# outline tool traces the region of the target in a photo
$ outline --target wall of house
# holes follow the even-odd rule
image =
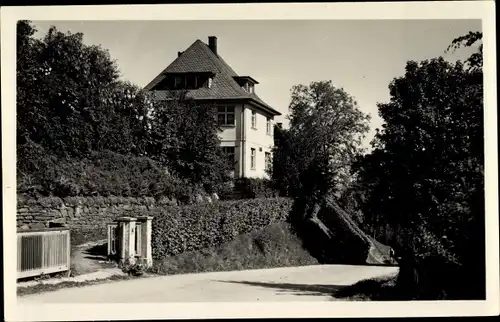
[[[241,113],[242,109],[242,105],[240,104],[234,104],[235,110],[235,126],[226,126],[222,127],[222,131],[218,134],[222,142],[233,142],[237,141],[241,139],[241,119],[239,116]]]
[[[268,178],[267,174],[265,170],[265,153],[272,153],[272,148],[274,144],[273,129],[275,122],[272,116],[266,114],[249,104],[235,104],[235,127],[223,127],[219,135],[222,147],[235,147],[235,160],[236,162],[234,175],[237,177],[245,176],[251,178]],[[254,170],[251,166],[251,150],[255,148],[256,158],[256,162]],[[269,135],[266,130],[267,116],[271,117],[271,130]],[[252,111],[256,111],[256,128],[252,128]]]
[[[245,136],[246,140],[245,149],[245,155],[246,159],[245,166],[245,176],[251,178],[268,178],[267,174],[265,170],[265,152],[271,153],[274,144],[273,131],[273,127],[275,123],[272,116],[268,115],[271,117],[271,130],[269,135],[266,131],[267,115],[260,111],[255,109],[252,105],[247,104],[244,109],[245,117]],[[251,151],[252,147],[256,152],[256,164],[255,169],[251,169]],[[256,128],[252,128],[252,111],[256,111]]]
[[[236,162],[234,174],[235,177],[239,177],[242,170],[241,169],[242,164],[241,161],[241,150],[242,146],[241,142],[242,138],[242,121],[241,115],[243,108],[243,104],[234,104],[235,108],[235,126],[231,127],[227,126],[222,127],[222,131],[218,134],[221,141],[221,147],[235,147],[235,160]]]

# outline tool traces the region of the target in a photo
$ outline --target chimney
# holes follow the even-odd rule
[[[210,36],[208,37],[209,41],[209,47],[213,53],[217,55],[217,37],[213,36]]]
[[[182,51],[178,51],[178,57],[179,57],[184,53]]]

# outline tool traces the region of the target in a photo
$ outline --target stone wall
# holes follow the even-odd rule
[[[50,197],[46,197],[35,199],[18,195],[17,208],[17,229],[29,229],[59,226],[61,225],[69,227],[71,231],[72,242],[75,243],[98,240],[107,238],[107,224],[113,222],[114,219],[121,216],[133,216],[139,211],[178,204],[177,200],[171,200],[167,198],[158,201],[153,198],[134,198],[112,197],[70,197],[64,198]],[[212,200],[207,197],[203,197],[199,196],[195,201],[199,202]]]

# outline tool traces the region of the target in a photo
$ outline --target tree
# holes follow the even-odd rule
[[[336,264],[391,263],[390,251],[369,237],[361,231],[353,219],[356,214],[346,212],[350,205],[341,204],[340,200],[342,195],[351,188],[352,180],[349,171],[351,164],[357,155],[362,152],[361,142],[368,129],[369,116],[361,112],[354,99],[341,88],[335,88],[330,81],[312,82],[309,86],[299,85],[292,88],[292,98],[290,106],[290,130],[275,127],[275,142],[272,178],[274,184],[286,194],[294,198],[294,204],[289,219],[305,248],[322,263]]]
[[[151,133],[153,108],[153,103],[148,94],[137,86],[127,81],[117,81],[108,85],[108,87],[103,89],[101,93],[101,102],[97,103],[95,107],[103,109],[98,120],[95,125],[95,143],[92,150],[100,151],[104,149],[126,155],[131,154],[137,156],[144,156],[148,155],[148,149]]]
[[[293,190],[297,183],[295,181],[299,176],[300,170],[295,162],[295,158],[293,146],[293,139],[289,130],[276,126],[274,128],[274,142],[272,167],[266,171],[270,177],[272,186],[279,191],[282,195],[287,196],[292,195]]]
[[[18,120],[18,142],[22,143],[28,140],[41,144],[52,152],[62,156],[83,156],[105,144],[99,141],[102,137],[96,134],[103,125],[109,125],[106,121],[114,111],[107,103],[104,97],[115,89],[119,74],[116,64],[110,57],[109,52],[98,46],[88,46],[83,43],[83,34],[62,33],[52,26],[42,40],[33,38],[36,29],[27,21],[19,21],[17,30],[18,46],[17,70],[18,86],[17,112]]]
[[[149,94],[130,82],[121,80],[116,62],[112,60],[108,51],[98,46],[89,46],[84,43],[82,33],[62,33],[52,26],[42,39],[33,38],[36,30],[29,21],[19,21],[17,30],[18,50],[18,88],[17,111],[20,174],[28,174],[26,186],[30,186],[31,178],[40,174],[40,165],[52,164],[53,169],[67,163],[69,168],[78,160],[88,159],[99,163],[99,157],[112,159],[101,161],[120,160],[137,156],[150,158],[158,161],[162,171],[168,170],[191,184],[214,189],[227,179],[228,167],[222,154],[217,135],[218,126],[216,121],[214,107],[210,105],[195,106],[183,97],[163,102],[153,101]],[[55,171],[49,180],[63,180],[58,173],[74,173],[79,171]],[[47,151],[51,156],[30,153],[35,146],[38,151]],[[42,186],[51,188],[51,182]],[[35,158],[28,161],[22,158]]]
[[[151,142],[149,146],[149,155],[163,164],[181,178],[189,180],[191,183],[203,186],[207,191],[218,191],[229,179],[229,173],[233,166],[227,162],[227,157],[223,154],[218,136],[219,127],[216,117],[216,107],[212,104],[199,104],[186,98],[186,93],[174,93],[166,100],[154,102],[153,111],[151,118]]]
[[[361,140],[369,129],[368,125],[369,117],[360,111],[354,99],[342,89],[334,87],[330,81],[312,82],[309,86],[299,85],[292,87],[292,97],[290,105],[290,130],[285,130],[277,128],[275,132],[274,166],[272,176],[274,182],[289,195],[314,200],[330,191],[339,192],[349,183],[349,175],[348,171],[351,161],[360,151]]]
[[[17,140],[18,144],[23,144],[27,138],[41,136],[38,125],[42,123],[43,117],[37,112],[33,106],[40,106],[41,104],[37,96],[39,88],[36,84],[37,76],[40,72],[39,65],[37,61],[37,53],[40,49],[41,45],[40,41],[33,38],[37,30],[29,21],[20,20],[17,24],[17,76],[17,95],[16,99],[17,103]]]
[[[470,285],[460,285],[462,290],[453,289],[454,285],[446,285],[446,292],[459,297],[470,291],[471,296],[480,297],[485,285],[480,281],[484,276],[484,237],[484,169],[482,56],[480,47],[479,52],[472,55],[465,64],[461,62],[449,63],[441,57],[420,62],[408,61],[404,77],[395,78],[389,86],[391,98],[389,102],[378,104],[379,114],[385,121],[382,130],[378,131],[372,145],[374,149],[371,153],[363,157],[357,167],[362,183],[366,188],[369,196],[364,207],[365,216],[375,227],[387,222],[401,233],[394,242],[404,257],[417,259],[439,258],[445,262],[461,267],[460,274],[467,274]],[[471,33],[452,42],[457,46],[463,43],[468,46],[481,39],[480,33]]]
[[[477,72],[481,73],[483,64],[483,48],[482,39],[483,35],[482,32],[474,32],[470,31],[468,34],[455,38],[449,46],[446,51],[456,50],[462,47],[470,47],[479,42],[481,43],[478,46],[477,51],[472,54],[466,61],[469,67],[470,71]]]

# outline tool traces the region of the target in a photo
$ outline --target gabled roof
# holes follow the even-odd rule
[[[267,104],[254,93],[250,93],[246,91],[239,85],[235,79],[238,75],[220,56],[215,54],[208,45],[199,40],[197,40],[146,86],[145,90],[151,91],[157,85],[165,78],[167,74],[201,72],[211,72],[215,74],[210,88],[201,88],[188,91],[188,97],[199,100],[216,100],[220,99],[229,100],[237,100],[246,99],[270,113],[276,115],[282,114]],[[156,91],[155,97],[159,99],[165,99],[169,94],[165,91]]]

